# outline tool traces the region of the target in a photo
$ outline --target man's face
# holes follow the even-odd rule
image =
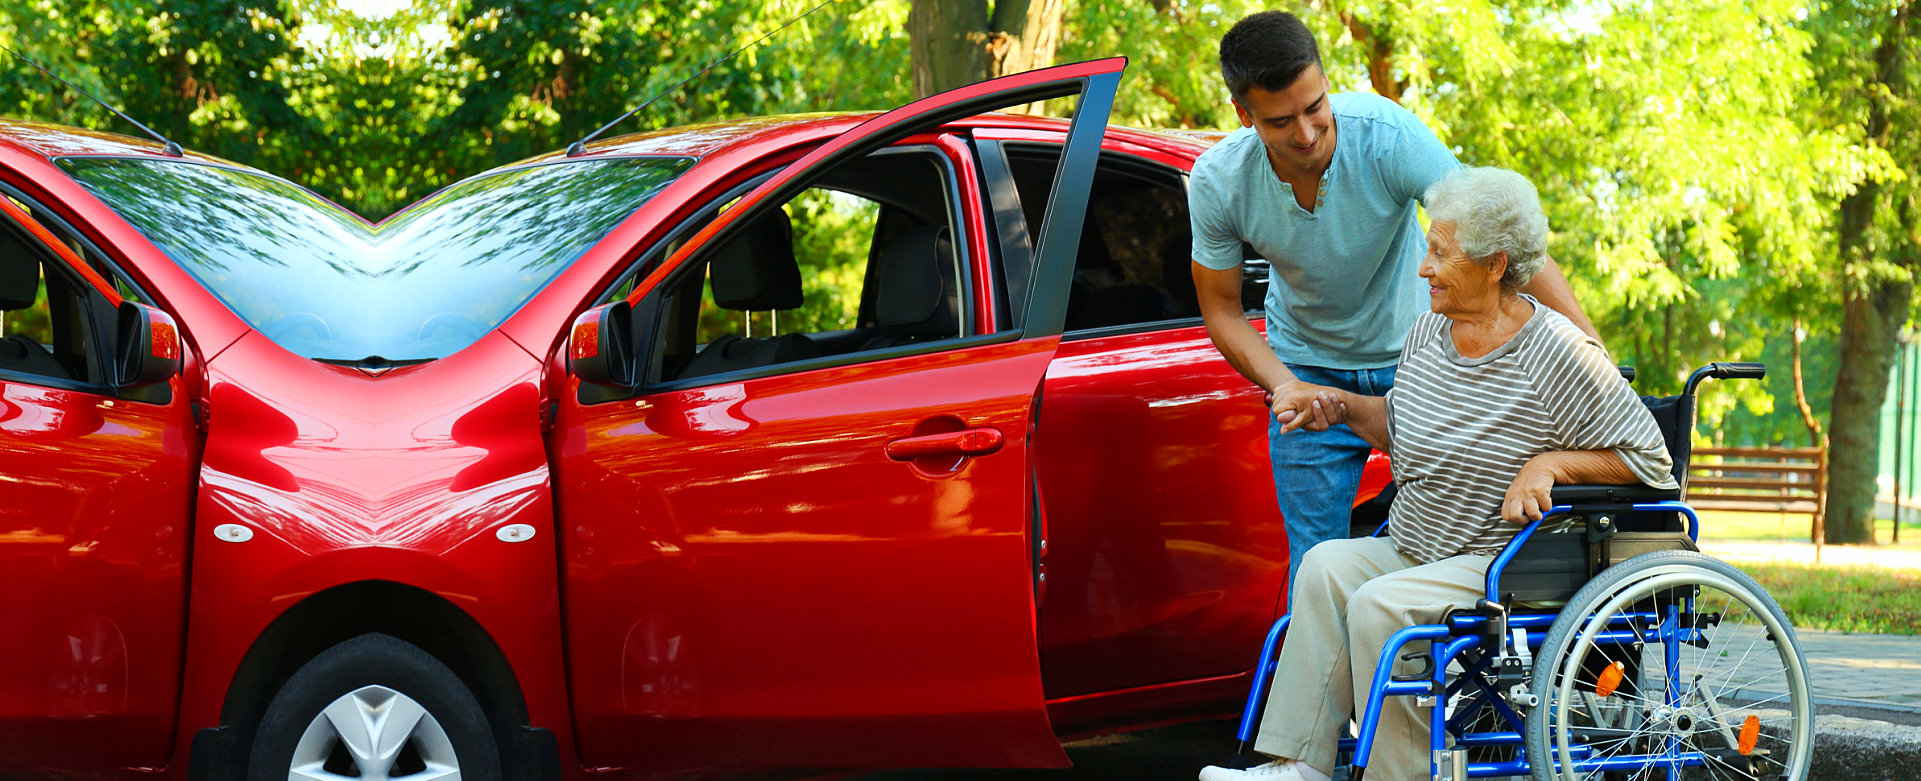
[[[1327,95],[1328,84],[1319,65],[1309,65],[1288,88],[1272,92],[1255,85],[1234,104],[1242,126],[1253,127],[1273,158],[1285,167],[1316,171],[1324,168],[1333,151],[1333,118]]]

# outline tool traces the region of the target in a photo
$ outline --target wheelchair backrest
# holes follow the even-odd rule
[[[1689,463],[1691,455],[1691,437],[1695,408],[1695,397],[1691,394],[1664,397],[1642,396],[1641,400],[1654,417],[1672,461],[1671,473],[1685,496]]]

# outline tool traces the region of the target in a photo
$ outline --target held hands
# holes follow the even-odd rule
[[[1520,471],[1507,490],[1502,506],[1502,518],[1510,523],[1522,524],[1534,520],[1539,520],[1551,506],[1551,491],[1556,482],[1554,474],[1540,456],[1529,461]]]
[[[1348,409],[1338,389],[1299,382],[1295,382],[1277,387],[1268,397],[1271,414],[1282,424],[1281,432],[1286,433],[1303,428],[1312,431],[1324,431],[1332,426],[1348,422]]]

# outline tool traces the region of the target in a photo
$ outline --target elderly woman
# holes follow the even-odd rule
[[[1671,464],[1655,422],[1612,365],[1603,348],[1559,314],[1518,292],[1544,263],[1547,223],[1533,186],[1518,173],[1492,168],[1465,168],[1434,184],[1426,194],[1432,220],[1420,275],[1430,283],[1430,312],[1419,318],[1405,341],[1395,389],[1382,399],[1313,386],[1276,398],[1273,409],[1285,430],[1345,423],[1375,447],[1391,454],[1397,488],[1387,537],[1328,541],[1307,552],[1294,585],[1293,615],[1255,748],[1279,760],[1244,771],[1208,767],[1200,780],[1326,781],[1334,767],[1337,733],[1370,687],[1380,651],[1394,632],[1409,625],[1438,623],[1450,609],[1471,606],[1480,595],[1492,556],[1516,531],[1515,524],[1542,517],[1555,483],[1635,483],[1672,489]],[[1367,774],[1369,781],[1410,781],[1430,779],[1428,712],[1404,696],[1385,702]]]

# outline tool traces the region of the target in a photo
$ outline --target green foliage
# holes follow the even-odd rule
[[[1800,441],[1781,355],[1790,323],[1804,323],[1813,363],[1839,330],[1842,290],[1911,278],[1921,264],[1921,178],[1921,109],[1911,68],[1883,75],[1873,69],[1888,20],[1915,0],[1600,0],[1450,0],[1441,6],[1398,0],[1317,0],[1292,6],[1318,34],[1333,87],[1388,92],[1428,121],[1465,162],[1517,168],[1538,183],[1554,229],[1551,248],[1618,359],[1640,368],[1642,392],[1673,392],[1691,368],[1707,360],[1768,358],[1779,379],[1714,388],[1702,403],[1706,423],[1724,422],[1728,442]],[[894,107],[911,96],[906,19],[913,0],[836,1],[676,90],[680,80],[814,7],[818,0],[471,0],[448,6],[419,2],[382,19],[363,18],[327,0],[0,0],[0,42],[20,49],[188,146],[282,174],[375,219],[476,171],[562,148],[653,95],[661,97],[608,135],[761,114]],[[1237,125],[1214,66],[1218,37],[1238,18],[1269,5],[1258,0],[1121,0],[1067,3],[1057,60],[1130,57],[1114,121],[1141,126],[1228,130]],[[0,115],[127,132],[132,128],[12,60],[0,65]],[[1868,228],[1855,247],[1837,245],[1839,203],[1868,182],[1878,189]],[[839,259],[810,264],[817,286],[847,285]],[[1832,382],[1831,367],[1808,366],[1816,407]],[[1868,133],[1876,99],[1892,132]]]

